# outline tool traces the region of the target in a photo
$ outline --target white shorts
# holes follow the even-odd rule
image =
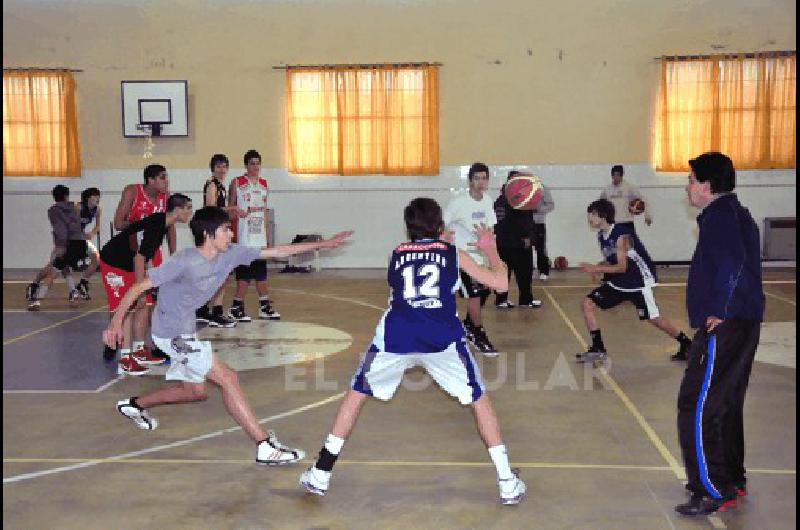
[[[192,383],[203,383],[212,366],[213,359],[212,354],[212,348],[210,342],[197,340],[195,335],[187,335],[171,339],[166,339],[153,336],[154,344],[170,357],[170,366],[166,374],[166,379],[184,381]]]
[[[351,389],[387,401],[392,398],[402,380],[403,375],[406,370],[415,366],[422,366],[433,379],[442,389],[465,405],[475,402],[482,396],[485,390],[479,369],[464,341],[453,343],[445,350],[440,352],[420,354],[398,354],[381,351],[373,344],[365,354],[352,380]]]

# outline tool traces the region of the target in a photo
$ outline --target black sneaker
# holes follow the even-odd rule
[[[495,307],[499,309],[512,309],[516,306],[511,302],[507,300],[504,301],[499,303],[495,303]]]
[[[221,313],[212,313],[208,315],[206,322],[210,327],[214,327],[231,328],[237,326],[237,320],[229,316],[225,315]]]
[[[675,511],[685,516],[705,516],[713,513],[725,511],[737,507],[737,500],[735,496],[724,497],[720,499],[714,499],[714,498],[694,493],[688,502],[679,505],[675,507]]]
[[[259,317],[260,319],[269,320],[280,320],[281,316],[278,312],[273,309],[269,301],[265,301],[260,304]]]
[[[586,362],[595,362],[604,361],[608,356],[607,352],[603,350],[592,347],[587,351],[576,354],[576,358],[577,362],[581,363]]]
[[[82,297],[78,289],[77,288],[70,291],[70,292],[68,296],[68,304],[73,305],[77,304]]]
[[[39,284],[32,281],[26,288],[26,300],[30,302],[36,301],[38,297],[37,297],[39,289]]]
[[[230,310],[228,316],[238,322],[252,322],[252,318],[245,313],[245,309],[243,305],[233,305]]]
[[[84,278],[79,281],[76,287],[77,290],[83,300],[91,300],[89,282]]]
[[[489,340],[484,328],[480,327],[475,329],[474,334],[474,339],[473,343],[485,357],[494,357],[498,356],[498,352]]]
[[[681,344],[678,352],[672,355],[670,358],[673,361],[687,361],[688,357],[687,353],[691,342],[681,342]]]
[[[204,305],[196,310],[196,322],[199,323],[210,324],[211,313],[207,305]]]

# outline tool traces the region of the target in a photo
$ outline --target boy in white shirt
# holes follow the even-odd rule
[[[485,266],[486,262],[483,254],[475,248],[476,239],[475,227],[483,224],[492,228],[497,222],[492,200],[487,193],[489,180],[489,169],[484,163],[476,162],[470,168],[468,173],[469,187],[468,193],[461,195],[449,203],[444,212],[444,220],[446,229],[455,233],[454,245],[458,248],[469,253],[478,265]],[[468,299],[468,314],[464,322],[467,337],[485,356],[494,357],[499,354],[490,341],[482,324],[481,310],[490,292],[486,286],[470,277],[467,273],[461,270],[461,291],[464,297]]]

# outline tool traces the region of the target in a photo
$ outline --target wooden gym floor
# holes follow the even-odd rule
[[[296,484],[306,464],[277,468],[254,465],[254,446],[228,416],[215,388],[206,403],[159,407],[152,412],[161,422],[156,432],[139,431],[115,411],[116,400],[164,386],[163,376],[117,378],[114,365],[102,361],[99,334],[107,319],[101,285],[93,284],[94,300],[74,309],[66,306],[64,285],[58,283],[38,314],[24,312],[25,274],[4,273],[3,520],[5,528],[146,529],[365,528],[540,528],[545,529],[796,528],[796,289],[794,268],[766,272],[767,314],[762,345],[752,375],[745,413],[750,494],[734,512],[694,520],[678,517],[672,507],[685,499],[676,423],[676,396],[684,366],[668,360],[676,345],[649,325],[640,324],[631,305],[602,313],[601,324],[612,361],[606,374],[573,363],[587,336],[580,312],[580,300],[591,288],[586,277],[574,271],[554,273],[546,284],[535,283],[535,294],[545,302],[542,309],[495,310],[490,299],[484,316],[490,337],[503,354],[495,360],[477,357],[498,413],[512,462],[528,485],[528,499],[516,507],[499,506],[493,467],[475,429],[471,413],[412,370],[390,404],[370,400],[334,471],[331,489],[325,498],[306,495]],[[272,296],[284,319],[279,323],[240,324],[230,336],[213,338],[240,369],[240,380],[257,414],[283,441],[306,449],[310,463],[330,427],[339,400],[388,300],[383,271],[325,271],[308,275],[271,275]],[[685,329],[685,269],[666,269],[656,295],[662,313]],[[248,310],[255,310],[255,295],[251,291]]]

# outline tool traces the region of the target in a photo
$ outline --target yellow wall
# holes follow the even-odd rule
[[[670,54],[796,49],[795,2],[791,0],[627,1],[602,0],[346,1],[342,0],[256,1],[81,1],[5,0],[3,10],[3,66],[68,66],[85,70],[77,75],[83,160],[85,169],[141,168],[143,141],[121,137],[120,81],[140,79],[188,79],[190,95],[190,138],[159,140],[158,159],[172,168],[202,168],[213,152],[228,152],[235,167],[246,148],[260,149],[267,167],[283,166],[283,72],[273,70],[272,65],[404,61],[443,61],[441,76],[441,165],[457,165],[480,159],[489,163],[570,164],[650,161],[650,128],[653,91],[659,71],[653,57]]]

